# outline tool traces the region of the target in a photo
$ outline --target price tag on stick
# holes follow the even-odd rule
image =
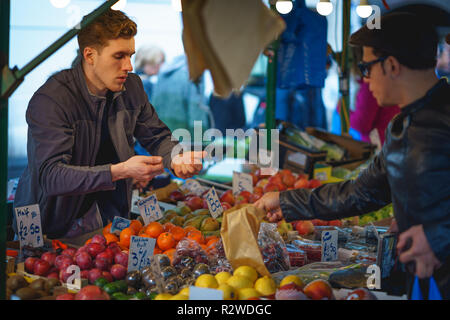
[[[220,216],[223,212],[224,211],[220,201],[214,187],[212,187],[206,195],[206,198],[209,209],[213,218],[216,218]]]
[[[162,212],[157,200],[156,195],[153,194],[148,197],[139,201],[138,204],[139,210],[142,217],[145,225],[149,224],[150,222],[158,220],[162,218],[163,216]]]
[[[24,246],[29,245],[33,247],[39,247],[43,246],[43,238],[42,233],[40,212],[38,204],[33,205],[15,208],[16,221],[17,225],[18,235],[21,249]]]
[[[112,222],[110,232],[119,235],[122,230],[130,226],[131,222],[131,221],[125,218],[119,216],[115,216]]]
[[[250,174],[242,173],[234,171],[233,174],[233,178],[232,182],[233,188],[233,194],[236,195],[243,191],[248,191],[253,194],[253,178]]]
[[[156,241],[156,240],[152,238],[135,236],[131,236],[130,241],[129,253],[128,264],[128,271],[141,270],[145,267],[150,266]]]
[[[322,234],[321,238],[322,248],[322,256],[321,261],[323,262],[332,261],[336,261],[338,257],[338,231],[336,230],[330,230],[328,231],[323,231]]]

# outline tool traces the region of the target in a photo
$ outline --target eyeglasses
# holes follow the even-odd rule
[[[369,62],[362,62],[358,63],[358,66],[360,70],[363,77],[368,78],[370,77],[370,73],[371,67],[375,64],[379,62],[382,62],[388,57],[386,56],[376,59]]]

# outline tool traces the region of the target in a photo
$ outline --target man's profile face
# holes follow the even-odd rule
[[[369,78],[364,78],[364,81],[369,84],[369,90],[371,91],[379,106],[391,106],[394,104],[391,100],[390,94],[391,96],[390,88],[392,88],[392,84],[389,77],[388,77],[386,68],[384,66],[384,61],[373,64],[370,68]],[[368,62],[373,61],[380,58],[373,54],[373,50],[371,47],[367,47],[363,46],[363,56],[362,58],[363,62]]]
[[[100,50],[100,52],[96,51],[93,58],[93,68],[94,74],[101,86],[114,92],[121,91],[127,78],[128,73],[133,71],[133,67],[131,63],[131,58],[135,51],[135,42],[134,37],[129,39],[121,38],[113,40],[109,40],[107,45]]]

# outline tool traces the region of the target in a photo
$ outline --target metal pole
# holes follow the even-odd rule
[[[0,183],[0,267],[0,300],[6,300],[6,262],[7,218],[8,211],[7,208],[7,175],[8,167],[7,163],[8,159],[8,98],[0,98]],[[9,66],[9,41],[10,19],[10,0],[2,0],[0,3],[0,59],[0,70],[3,65]],[[0,77],[0,89],[2,84],[2,77]]]
[[[266,107],[265,114],[267,134],[267,148],[270,152],[271,148],[271,129],[275,129],[275,121],[276,99],[276,95],[277,55],[279,44],[279,37],[271,44],[271,48],[273,51],[273,56],[269,56],[269,59],[267,69],[267,74],[266,97]],[[275,11],[275,5],[271,3],[270,8]]]
[[[341,95],[340,113],[341,127],[341,135],[348,135],[350,125],[349,114],[349,105],[350,101],[349,96],[349,65],[348,42],[350,34],[350,20],[351,0],[343,0],[343,39],[341,59],[340,67],[339,88]]]

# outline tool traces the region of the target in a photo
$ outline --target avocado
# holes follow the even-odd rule
[[[186,206],[180,206],[182,207],[178,207],[173,210],[180,216],[184,216],[192,212],[190,208]]]

